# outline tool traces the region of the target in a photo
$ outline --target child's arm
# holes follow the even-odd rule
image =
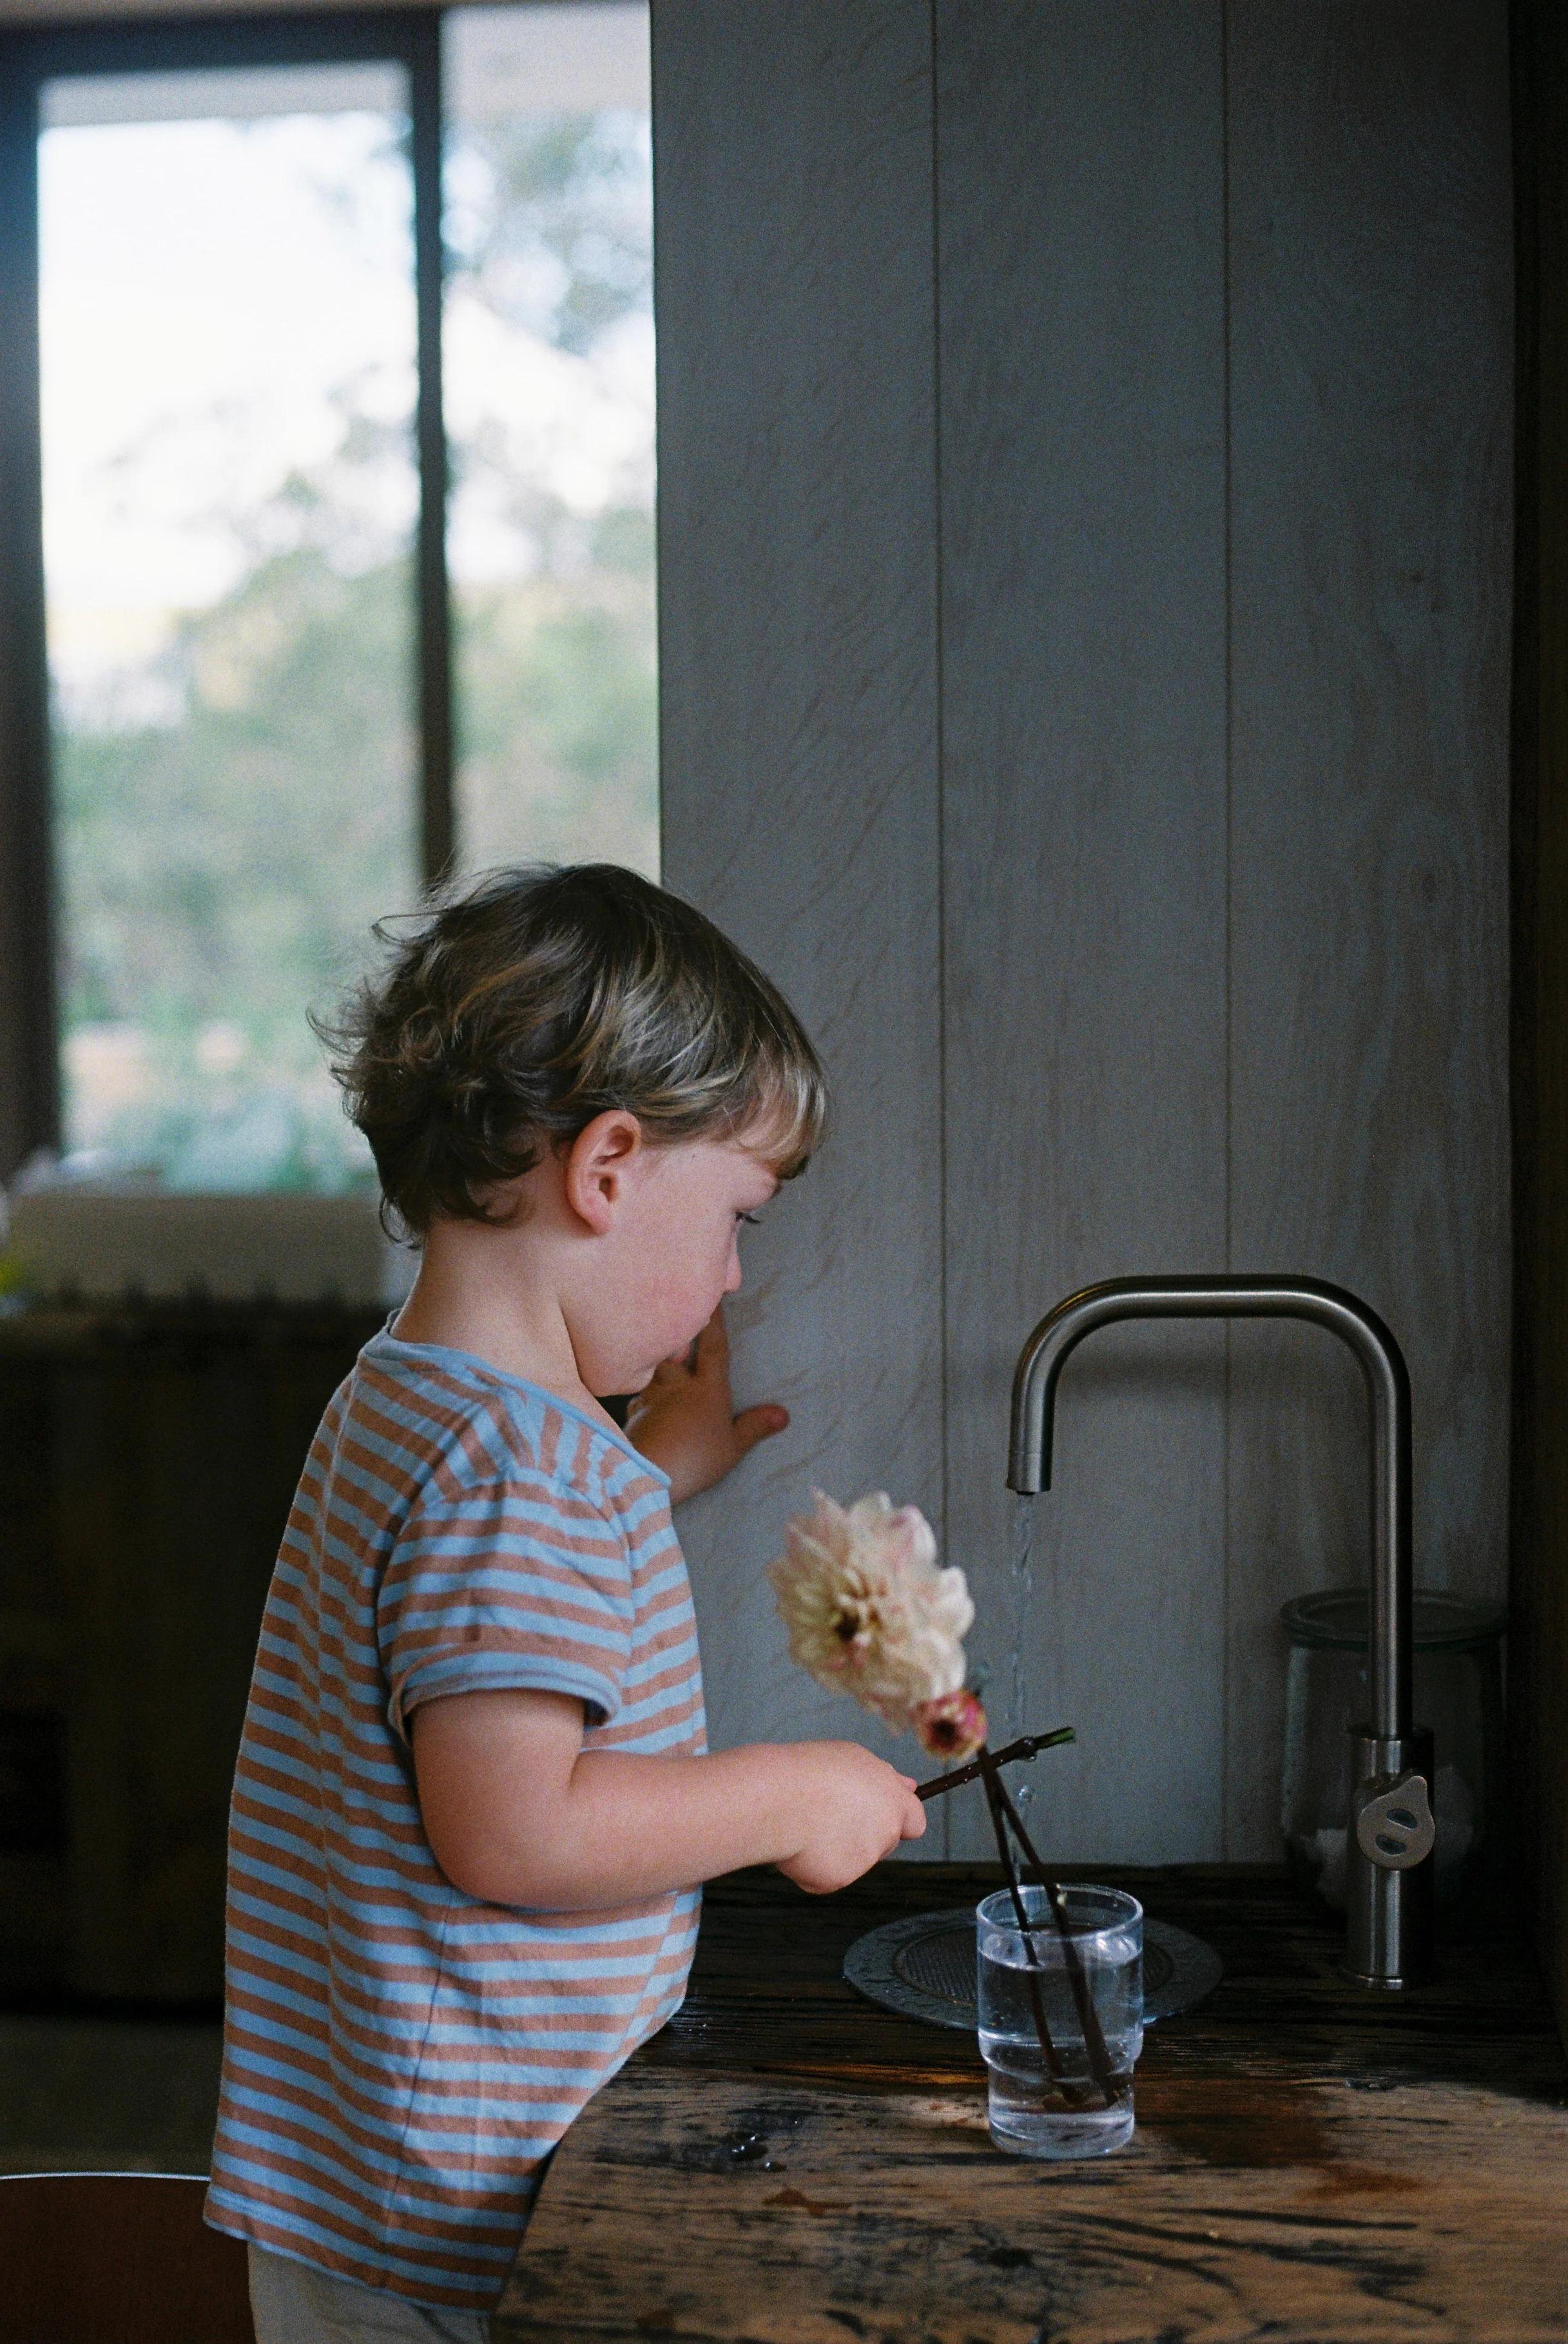
[[[924,1834],[926,1816],[907,1778],[855,1743],[758,1744],[701,1758],[648,1757],[582,1749],[583,1709],[579,1700],[550,1692],[520,1691],[456,1694],[423,1702],[412,1714],[413,1748],[421,1815],[436,1859],[454,1885],[482,1902],[560,1912],[640,1902],[747,1864],[776,1864],[807,1891],[824,1894],[858,1877],[904,1840]]]

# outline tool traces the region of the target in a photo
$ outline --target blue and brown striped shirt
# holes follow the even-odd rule
[[[407,1730],[420,1702],[475,1689],[541,1688],[582,1699],[588,1748],[693,1755],[705,1747],[693,1610],[663,1476],[620,1437],[541,1389],[462,1352],[374,1338],[327,1410],[301,1480],[266,1607],[234,1790],[230,1829],[225,2056],[207,2218],[217,2228],[421,2303],[482,2309],[494,2303],[516,2251],[541,2161],[596,2088],[680,2006],[694,1941],[699,1895],[686,1892],[618,1910],[561,1915],[482,1904],[454,1888],[438,1867],[421,1826]]]

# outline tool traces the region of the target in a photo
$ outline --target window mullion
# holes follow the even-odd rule
[[[0,339],[0,1178],[5,1178],[36,1149],[57,1145],[60,1126],[49,778],[48,703],[42,536],[38,308],[37,85],[22,56],[0,44],[0,313],[7,322]]]

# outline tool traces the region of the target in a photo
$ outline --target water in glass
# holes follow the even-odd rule
[[[1090,1886],[1064,1887],[1062,1897],[1070,1935],[1067,1940],[1055,1929],[1045,1891],[1030,1885],[1022,1891],[1029,1930],[1021,1930],[1007,1891],[987,1897],[977,1908],[979,2042],[988,2069],[990,2128],[998,2146],[1022,2155],[1061,2158],[1101,2155],[1122,2146],[1134,2131],[1133,2069],[1142,2044],[1142,1910],[1136,1899],[1114,1890]],[[1098,2075],[1085,2025],[1086,2006],[1097,2016],[1107,2056]],[[1036,2006],[1044,2021],[1048,2051],[1042,2044]]]

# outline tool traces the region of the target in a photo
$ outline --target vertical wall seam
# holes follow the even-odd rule
[[[1231,342],[1232,333],[1229,47],[1230,0],[1220,0],[1220,139],[1222,358],[1222,602],[1224,632],[1222,743],[1224,819],[1223,867],[1223,1205],[1225,1268],[1234,1268],[1233,1257],[1233,753],[1232,442]],[[1222,1664],[1220,1847],[1223,1861],[1230,1857],[1230,1705],[1232,1608],[1232,1329],[1226,1323],[1222,1394]]]
[[[940,1493],[944,1550],[950,1519],[950,1438],[949,1434],[947,971],[946,966],[943,586],[942,347],[940,246],[941,225],[938,102],[938,0],[928,0],[927,71],[930,143],[932,393],[932,475],[933,695],[936,871],[938,1244],[938,1367],[940,1402]],[[953,1829],[952,1802],[946,1802],[942,1813],[943,1855],[950,1858]]]

